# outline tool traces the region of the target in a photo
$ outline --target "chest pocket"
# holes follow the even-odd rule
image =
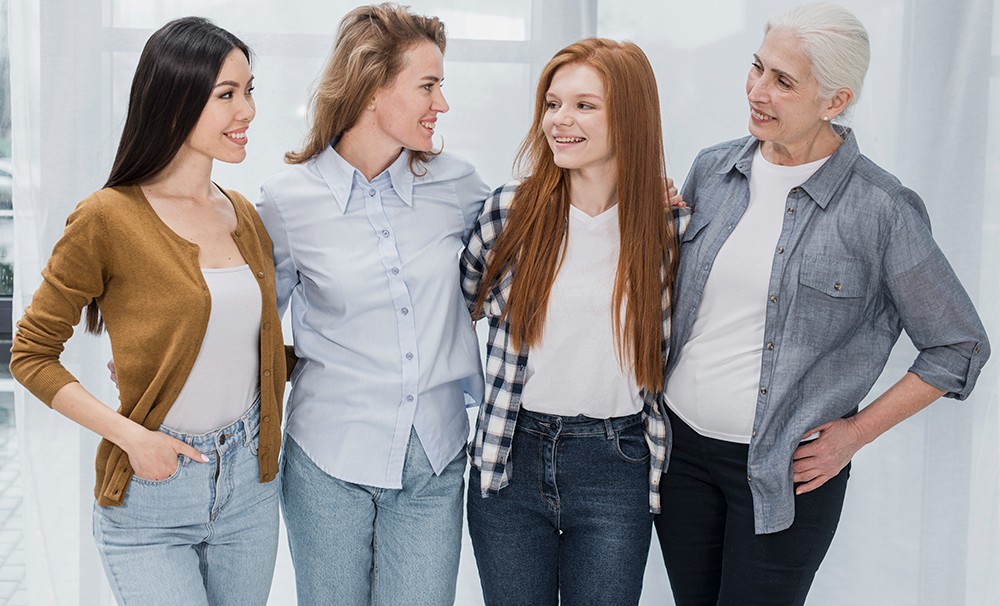
[[[815,255],[806,255],[799,268],[798,286],[788,317],[788,335],[794,342],[803,343],[818,349],[829,350],[837,348],[853,334],[864,319],[867,298],[869,271],[866,265],[856,260]]]

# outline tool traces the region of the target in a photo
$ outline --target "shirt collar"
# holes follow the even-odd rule
[[[332,142],[316,159],[316,166],[321,176],[329,188],[342,213],[346,213],[350,202],[350,195],[357,175],[361,183],[368,183],[362,174],[338,153]],[[409,151],[404,149],[383,174],[388,173],[389,178],[392,188],[406,205],[412,206],[412,193],[414,181],[414,175],[409,169]],[[377,176],[375,181],[379,180]]]
[[[829,159],[801,186],[817,205],[825,209],[838,190],[840,185],[849,175],[860,153],[855,136],[850,128],[839,125],[834,125],[837,134],[843,139],[842,143]],[[749,179],[754,154],[759,144],[758,140],[751,136],[746,139],[742,147],[736,148],[732,155],[717,172],[723,174],[735,169]]]

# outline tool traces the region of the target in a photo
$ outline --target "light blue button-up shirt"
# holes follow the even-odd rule
[[[290,301],[295,352],[299,359],[292,376],[286,431],[321,469],[340,480],[377,487],[399,489],[410,429],[414,428],[435,471],[439,473],[465,446],[468,435],[467,398],[479,403],[483,389],[478,343],[460,287],[458,260],[489,190],[470,163],[444,153],[417,167],[425,173],[416,177],[409,168],[409,153],[404,151],[388,169],[370,182],[331,147],[308,162],[291,167],[263,183],[258,210],[273,241],[278,307],[282,314]]]

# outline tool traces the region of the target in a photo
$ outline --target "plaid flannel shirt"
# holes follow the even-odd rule
[[[513,272],[509,270],[487,296],[481,316],[472,318],[475,322],[485,315],[489,324],[485,363],[486,386],[485,398],[478,415],[475,436],[469,447],[472,463],[481,471],[481,490],[483,498],[496,494],[509,483],[513,471],[508,460],[525,380],[528,356],[527,347],[516,349],[512,346],[508,323],[502,317],[513,279]],[[512,181],[494,191],[486,203],[461,260],[462,288],[471,311],[474,307],[490,251],[503,228],[515,193],[521,181]],[[667,467],[669,426],[665,417],[662,394],[642,390],[645,436],[650,450],[649,485],[650,512],[660,513],[659,485],[661,474]],[[663,312],[662,359],[666,361],[670,327],[670,292],[663,293]],[[675,224],[680,234],[690,217],[690,212],[685,209],[675,212]]]

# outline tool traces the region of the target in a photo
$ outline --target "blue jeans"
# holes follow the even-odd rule
[[[282,484],[282,504],[295,574],[298,603],[302,605],[376,606],[449,606],[454,604],[462,533],[462,501],[466,455],[464,450],[436,476],[415,432],[411,429],[400,489],[379,488],[342,481],[323,472],[291,437],[286,438]]]
[[[244,417],[227,427],[204,435],[180,434],[162,427],[160,431],[189,443],[211,459],[205,464],[181,456],[175,474],[161,481],[152,481],[133,476],[121,506],[94,506],[93,529],[97,546],[115,598],[122,605],[150,606],[263,605],[267,603],[277,550],[279,489],[276,481],[260,484],[257,457],[259,406],[254,406]]]
[[[653,519],[649,511],[648,454],[641,414],[604,420],[581,417],[561,417],[520,410],[510,456],[511,483],[497,494],[484,499],[479,488],[479,470],[472,467],[468,497],[468,521],[486,606],[603,605],[633,605],[639,602]]]

